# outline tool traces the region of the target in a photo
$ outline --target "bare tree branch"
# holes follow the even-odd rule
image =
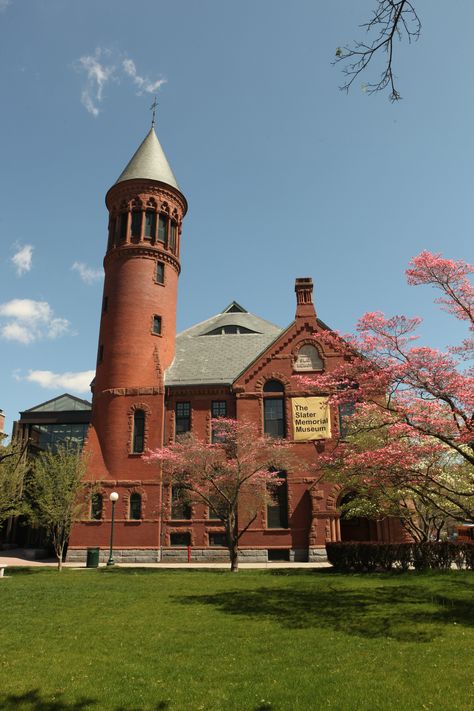
[[[356,42],[337,48],[334,64],[341,62],[345,63],[343,70],[346,79],[340,89],[348,92],[354,81],[368,66],[376,54],[385,52],[386,56],[384,68],[378,81],[365,83],[363,89],[370,94],[381,91],[389,87],[390,91],[389,97],[392,102],[400,100],[401,96],[396,86],[393,70],[394,42],[395,37],[400,41],[406,39],[410,43],[419,39],[421,28],[421,22],[418,16],[413,3],[408,0],[377,0],[377,4],[372,17],[369,21],[361,25],[366,31],[367,35],[374,38],[365,42]]]

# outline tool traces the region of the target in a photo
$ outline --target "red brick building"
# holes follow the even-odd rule
[[[212,519],[204,506],[184,507],[173,498],[173,490],[157,478],[157,469],[144,461],[143,452],[168,444],[179,433],[190,431],[210,442],[212,416],[226,416],[255,420],[266,433],[291,439],[298,460],[313,463],[339,433],[339,412],[329,410],[323,397],[302,388],[298,376],[333,368],[339,358],[318,341],[318,333],[328,328],[317,316],[313,303],[311,278],[296,279],[296,319],[285,329],[269,323],[234,302],[218,314],[176,335],[176,312],[182,230],[187,204],[152,128],[105,199],[110,214],[96,376],[93,385],[92,419],[86,446],[89,458],[89,479],[101,482],[88,518],[75,525],[69,546],[68,560],[84,560],[87,547],[100,546],[103,558],[107,554],[111,517],[110,492],[117,491],[114,559],[141,562],[186,557],[188,544],[196,561],[227,556],[220,522]],[[315,560],[325,556],[325,541],[341,540],[340,493],[332,484],[319,484],[303,469],[286,472],[286,484],[279,488],[278,500],[266,505],[241,541],[242,557],[248,560],[286,559],[293,560]],[[358,522],[342,526],[342,537],[388,540],[394,533],[394,522]]]

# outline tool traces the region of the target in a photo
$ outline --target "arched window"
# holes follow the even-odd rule
[[[324,364],[319,352],[315,346],[309,344],[305,344],[299,349],[296,360],[293,368],[298,371],[320,371],[324,369]]]
[[[156,214],[154,210],[147,209],[145,213],[145,223],[144,236],[146,240],[150,241],[154,240],[156,231]]]
[[[159,215],[158,228],[158,241],[163,242],[161,243],[167,244],[168,240],[168,216],[162,213]]]
[[[280,381],[276,380],[268,380],[263,387],[263,392],[268,393],[284,393],[284,386]]]
[[[129,520],[140,520],[142,516],[141,513],[141,495],[138,493],[132,493],[130,497],[129,506]]]
[[[90,516],[91,520],[101,520],[102,516],[103,506],[103,498],[102,494],[98,493],[93,493],[91,499],[91,505]]]
[[[176,240],[177,226],[175,222],[171,220],[170,231],[170,235],[169,246],[171,251],[174,252],[176,251]]]
[[[263,391],[265,395],[263,404],[264,410],[264,433],[275,438],[285,438],[284,398],[284,387],[282,383],[276,380],[269,380],[264,384]],[[279,397],[280,393],[283,396]]]
[[[133,417],[133,436],[132,449],[133,453],[142,453],[144,450],[144,441],[145,419],[145,412],[140,409],[135,411]]]
[[[142,216],[142,212],[143,211],[139,210],[132,211],[131,228],[131,236],[134,241],[139,241],[141,236]]]

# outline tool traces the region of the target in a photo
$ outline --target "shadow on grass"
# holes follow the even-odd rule
[[[386,638],[407,642],[430,642],[439,637],[447,626],[458,625],[469,627],[474,625],[474,607],[469,595],[465,599],[448,594],[441,595],[423,586],[419,587],[407,583],[386,588],[378,586],[367,589],[348,589],[329,584],[326,589],[306,589],[261,587],[252,591],[235,590],[205,595],[182,596],[174,599],[183,604],[203,604],[212,606],[227,614],[257,619],[269,619],[288,629],[320,628],[367,638]]]
[[[94,699],[85,698],[74,702],[65,700],[62,694],[56,694],[53,699],[41,695],[39,689],[34,689],[21,694],[0,695],[0,711],[81,711],[95,707],[100,708],[101,702]],[[169,701],[161,701],[150,707],[148,707],[149,711],[164,711],[169,708]],[[114,711],[145,711],[141,708],[125,707],[119,706]]]
[[[104,567],[96,569],[100,574],[109,575],[125,575],[123,576],[140,574],[147,575],[171,575],[196,574],[210,573],[223,574],[230,572],[224,569],[200,568],[187,568],[183,567],[182,569],[170,568],[141,568],[138,566],[135,568],[122,568],[118,565],[113,567]]]

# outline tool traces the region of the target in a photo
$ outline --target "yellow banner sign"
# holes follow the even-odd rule
[[[327,439],[331,437],[331,433],[330,410],[327,397],[310,397],[292,398],[293,430],[294,440],[299,441],[307,441],[312,440]]]

